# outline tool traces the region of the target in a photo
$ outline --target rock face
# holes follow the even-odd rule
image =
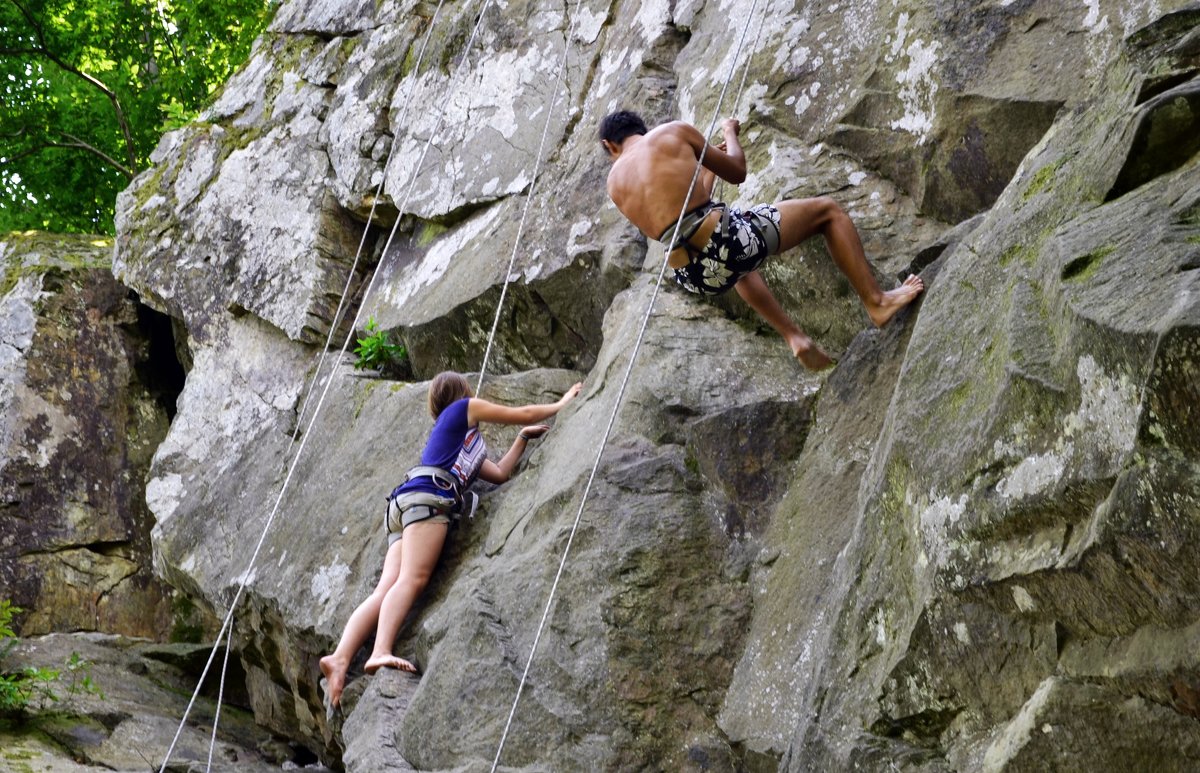
[[[1200,546],[1200,272],[1200,6],[1193,2],[1087,2],[1067,12],[1059,2],[856,2],[747,10],[746,3],[571,5],[516,0],[502,7],[290,1],[202,121],[164,137],[151,168],[120,197],[115,274],[187,330],[192,364],[169,433],[155,454],[148,486],[158,573],[223,615],[244,580],[235,637],[256,719],[356,771],[482,769],[493,759],[617,395],[625,389],[503,751],[503,765],[541,769],[892,770],[1192,769],[1200,764],[1200,667],[1195,654],[1200,586],[1190,560]],[[627,386],[623,381],[663,258],[607,204],[595,123],[619,105],[707,126],[728,73],[731,94],[718,113],[742,117],[751,177],[727,198],[750,202],[830,194],[852,214],[882,282],[921,269],[927,297],[883,330],[868,330],[865,315],[817,240],[769,263],[763,273],[789,312],[840,360],[830,374],[804,374],[777,338],[731,296],[709,304],[670,287],[658,295]],[[511,483],[485,496],[481,515],[456,530],[439,571],[397,644],[424,672],[352,679],[341,716],[326,718],[315,666],[380,571],[382,502],[428,433],[424,382],[441,369],[479,370],[505,278],[510,279],[481,395],[507,404],[550,400],[581,377],[587,386]],[[408,347],[415,384],[356,378],[336,350],[351,324],[336,325],[330,357],[319,357],[344,286],[360,330],[370,315]],[[486,428],[493,449],[505,447],[514,430]],[[531,171],[546,135],[537,185]]]
[[[141,305],[111,276],[111,241],[94,237],[61,237],[29,233],[0,238],[0,262],[4,276],[0,304],[0,537],[0,595],[26,611],[17,618],[17,630],[25,635],[59,631],[94,631],[151,637],[166,636],[176,623],[189,620],[172,609],[170,590],[152,575],[149,534],[153,518],[145,503],[146,478],[152,455],[166,434],[174,397],[168,371],[151,361],[163,357],[172,362],[169,321]],[[166,335],[166,355],[159,350]]]
[[[59,634],[23,639],[7,657],[5,667],[55,669],[63,673],[52,685],[57,700],[36,699],[21,718],[0,723],[0,763],[5,771],[128,771],[157,770],[162,764],[209,652],[206,646],[183,644],[163,644],[103,634]],[[262,773],[311,761],[311,755],[301,755],[254,724],[251,714],[228,703],[245,692],[238,690],[239,672],[231,673],[219,717],[216,712],[216,689],[197,698],[194,724],[181,729],[167,769],[205,769]],[[213,739],[213,718],[218,719],[218,735]],[[63,668],[69,661],[75,670]]]

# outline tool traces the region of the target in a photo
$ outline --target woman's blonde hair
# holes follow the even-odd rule
[[[455,372],[446,371],[435,376],[430,385],[428,395],[428,405],[431,414],[435,420],[445,408],[460,399],[473,396],[471,389],[466,379],[461,375]]]

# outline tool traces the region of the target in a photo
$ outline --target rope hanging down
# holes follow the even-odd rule
[[[475,393],[479,394],[497,330],[508,287],[512,279],[512,274],[530,206],[533,200],[546,141],[553,114],[558,102],[558,89],[557,84],[553,91],[554,96],[547,113],[531,177],[530,187],[523,207],[522,214],[514,240],[512,249],[495,315],[480,368]],[[576,18],[582,0],[576,0],[574,11],[568,13],[566,34],[557,77],[564,81],[571,36],[574,30],[572,19]]]
[[[670,254],[670,245],[676,241],[688,203],[697,183],[707,149],[707,142],[701,151],[670,240],[665,243],[664,256],[652,295],[644,315],[601,442],[578,508],[533,641],[491,768],[492,773],[496,772],[507,737],[551,608],[574,539],[604,451],[616,419],[665,274]],[[740,36],[731,67],[720,92],[706,136],[712,135],[730,82],[733,76],[758,0],[753,0]]]
[[[304,451],[309,437],[333,382],[333,378],[328,378],[289,467],[283,483],[247,566],[242,575],[222,625],[216,637],[217,643],[225,638],[230,629],[234,611],[245,589],[269,531],[277,515],[285,494]],[[382,254],[386,254],[393,240],[403,213],[406,212],[419,172],[430,147],[444,121],[444,113],[439,113],[438,120],[411,172],[404,198],[397,210],[397,217],[383,248]],[[216,655],[218,647],[214,645],[175,734],[159,769],[159,773],[164,773]],[[491,2],[485,0],[471,34],[464,48],[464,56],[449,80],[454,81],[470,61],[469,55]],[[361,306],[339,351],[339,359],[344,355],[353,336],[362,311]],[[375,267],[362,297],[368,297],[378,275],[379,266]]]
[[[342,314],[374,217],[391,162],[395,152],[400,143],[399,131],[406,126],[407,115],[416,81],[416,75],[420,73],[428,44],[445,0],[439,0],[427,28],[412,72],[414,77],[409,81],[408,86],[396,124],[398,131],[394,136],[382,169],[358,246],[336,309],[331,321],[326,340],[321,350],[321,355],[305,395],[300,404],[296,426],[291,439],[291,444],[295,443],[313,391],[318,381],[335,332],[340,324]]]

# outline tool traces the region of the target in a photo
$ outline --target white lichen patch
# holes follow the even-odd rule
[[[885,39],[885,44],[889,44],[889,50],[884,59],[888,63],[894,62],[903,48],[907,34],[907,25],[910,17],[907,12],[903,12],[898,16],[897,28],[894,34],[888,35]]]
[[[873,630],[875,634],[875,641],[881,647],[886,645],[888,637],[885,621],[885,614],[884,610],[881,606],[875,612],[868,623],[868,628]]]
[[[60,444],[78,435],[78,422],[74,417],[64,412],[62,408],[49,402],[41,395],[23,385],[19,385],[14,389],[12,402],[21,407],[17,419],[9,432],[18,437],[25,435],[27,442],[38,436],[33,446],[22,446],[12,450],[14,458],[22,458],[42,469],[48,467]]]
[[[160,525],[172,516],[185,495],[181,476],[176,473],[170,473],[153,477],[147,482],[145,494],[147,505]]]
[[[1125,375],[1115,377],[1105,373],[1090,355],[1085,355],[1078,361],[1077,370],[1080,386],[1080,406],[1063,420],[1060,434],[1054,448],[1022,459],[997,486],[997,492],[1004,498],[1020,498],[1044,493],[1053,487],[1063,476],[1071,462],[1084,453],[1102,460],[1109,467],[1119,466],[1122,458],[1132,451],[1136,437],[1140,406],[1138,391]],[[1018,425],[1011,440],[998,439],[993,445],[993,452],[997,458],[1019,455],[1027,441],[1022,437],[1024,430]]]
[[[738,196],[735,201],[740,206],[748,206],[755,203],[775,201],[786,193],[803,188],[808,180],[797,171],[809,168],[810,164],[805,156],[802,148],[789,145],[781,146],[773,140],[767,149],[768,161],[756,172],[750,172],[742,184],[737,189]]]
[[[956,501],[944,496],[937,496],[934,492],[930,492],[930,503],[922,509],[919,518],[921,526],[927,537],[940,535],[948,524],[955,524],[965,511],[967,503],[967,497],[964,493]]]
[[[1025,613],[1029,613],[1036,610],[1036,603],[1026,589],[1018,585],[1014,585],[1011,590],[1014,602],[1019,610]]]
[[[310,583],[310,593],[319,605],[324,605],[332,598],[336,597],[340,598],[345,591],[345,583],[351,572],[350,568],[347,564],[339,562],[335,558],[334,562],[326,566],[319,567],[313,576]]]
[[[383,291],[387,304],[399,309],[424,288],[430,286],[444,274],[455,256],[490,230],[499,212],[492,208],[469,220],[460,227],[448,232],[432,244],[426,254],[412,266],[407,267],[395,280],[388,283]]]
[[[641,49],[632,51],[627,47],[617,51],[613,51],[602,54],[598,68],[599,76],[593,89],[594,93],[613,94],[605,109],[605,113],[624,107],[624,96],[612,81],[614,76],[637,71],[643,60],[643,53]]]
[[[972,642],[967,625],[961,621],[954,624],[953,629],[956,639],[961,643],[965,645],[970,645]]]
[[[574,13],[573,28],[574,41],[588,45],[595,43],[604,24],[607,14],[599,11],[594,11],[580,5]]]
[[[785,30],[783,37],[775,49],[772,70],[777,72],[782,69],[792,71],[800,69],[808,61],[811,51],[810,47],[799,44],[811,27],[807,20],[799,17],[785,17],[778,20],[778,28]]]
[[[219,160],[220,143],[225,133],[223,129],[215,128],[211,136],[202,136],[189,146],[187,155],[174,182],[175,214],[179,215],[187,205],[193,202],[202,191],[204,186],[215,177]],[[146,207],[152,202],[147,201]],[[154,198],[161,196],[157,193]]]
[[[1009,768],[1008,766],[1029,741],[1032,733],[1038,725],[1039,714],[1048,702],[1051,693],[1056,684],[1055,678],[1049,677],[1041,683],[1034,693],[986,751],[984,755],[982,770],[986,773],[998,773]]]
[[[1096,35],[1107,29],[1109,21],[1107,15],[1101,15],[1100,4],[1100,0],[1085,0],[1084,7],[1086,11],[1082,26],[1091,34]]]
[[[932,130],[935,116],[935,98],[939,87],[934,75],[938,59],[937,52],[941,44],[936,41],[928,43],[918,39],[909,44],[905,50],[908,61],[908,66],[897,74],[896,79],[899,86],[898,94],[905,111],[903,117],[890,123],[892,129],[910,132],[918,136],[918,144],[923,144]]]
[[[747,84],[743,94],[734,111],[734,115],[749,117],[753,112],[765,116],[772,115],[773,109],[766,98],[769,88],[768,84],[755,82]],[[747,138],[752,142],[758,137],[758,130],[751,130]]]
[[[571,258],[586,250],[586,247],[580,245],[580,239],[590,231],[593,225],[590,220],[581,220],[573,223],[570,229],[565,250],[568,257]]]
[[[643,39],[648,43],[652,42],[666,31],[672,19],[671,0],[646,0],[639,5],[634,21],[634,26],[640,29]]]
[[[931,556],[937,567],[946,564],[956,544],[948,532],[959,520],[967,509],[968,499],[964,493],[956,501],[946,496],[941,496],[931,490],[927,501],[905,501],[908,506],[919,511],[917,518],[925,551]]]
[[[1104,454],[1128,453],[1134,446],[1140,409],[1137,390],[1125,375],[1113,377],[1105,373],[1090,355],[1085,355],[1077,363],[1077,374],[1081,387],[1081,403],[1079,409],[1065,420],[1064,429],[1066,436],[1086,436],[1090,443],[1097,443]]]
[[[1004,498],[1021,498],[1041,493],[1047,490],[1060,480],[1066,467],[1066,460],[1056,452],[1037,454],[1025,458],[1003,479],[997,485],[997,492]]]

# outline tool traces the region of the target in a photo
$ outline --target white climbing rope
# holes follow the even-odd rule
[[[616,419],[666,271],[672,245],[676,241],[688,203],[695,188],[708,146],[707,141],[701,152],[671,238],[664,248],[664,255],[653,293],[644,315],[601,442],[578,508],[533,641],[491,768],[492,773],[496,773],[505,743],[539,643],[547,621],[559,583],[604,451]],[[749,26],[758,0],[753,0],[734,55],[733,63],[722,87],[706,137],[712,135],[727,90],[736,68]]]
[[[317,420],[334,379],[330,377],[326,382],[298,447],[289,467],[283,483],[247,566],[242,575],[216,640],[220,641],[230,628],[234,611],[245,589],[269,531],[277,515],[285,494],[311,434],[310,430]],[[386,255],[415,187],[415,182],[428,151],[444,121],[444,113],[442,111],[410,175],[403,202],[397,210],[397,217],[381,254]],[[216,655],[217,647],[213,646],[211,652],[171,743],[160,766],[159,773],[164,773]],[[485,0],[464,50],[463,57],[449,80],[453,82],[466,66],[470,59],[469,55],[491,2]],[[339,353],[339,360],[346,351],[352,338],[362,310],[360,305]],[[368,297],[378,275],[377,265],[363,293],[364,301]]]
[[[492,326],[489,335],[478,377],[475,393],[479,394],[498,327],[508,287],[512,279],[512,274],[529,210],[533,201],[544,149],[554,111],[558,103],[559,90],[557,84],[553,91],[554,96],[548,110],[533,168],[529,190],[523,208],[521,217],[513,243],[513,248],[506,271]],[[563,51],[558,70],[558,79],[565,80],[566,67],[574,26],[582,0],[576,0],[574,8],[567,16]]]
[[[331,343],[336,330],[341,321],[341,316],[371,227],[387,176],[387,172],[396,149],[400,143],[399,131],[405,127],[408,111],[416,81],[422,65],[428,44],[445,0],[439,0],[427,28],[408,86],[396,124],[397,128],[382,169],[380,179],[375,191],[362,235],[330,325],[326,340],[321,351],[321,355],[306,393],[301,402],[291,443],[295,443],[313,391],[319,379]]]
[[[211,773],[213,755],[216,743],[219,721],[225,686],[225,673],[227,669],[230,650],[232,649],[232,623],[226,639],[225,653],[222,668],[222,677],[219,688],[217,701],[213,719],[206,773]]]
[[[751,59],[747,58],[745,63],[737,92],[738,96],[735,102],[735,112],[740,106],[740,102],[744,92],[745,83],[750,67]],[[759,22],[754,43],[751,48],[751,51],[757,51],[766,15],[764,14],[759,18]],[[724,181],[718,178],[714,194],[714,198],[723,201]],[[747,107],[747,115],[749,110]]]

